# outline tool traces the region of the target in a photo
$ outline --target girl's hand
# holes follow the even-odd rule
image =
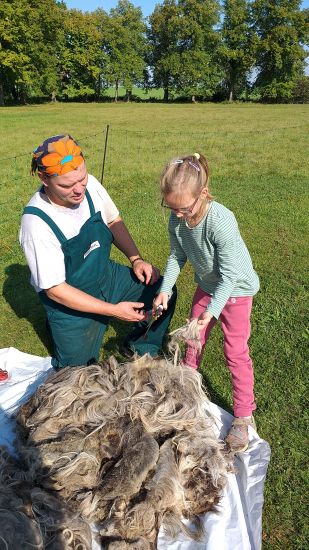
[[[199,330],[202,330],[206,328],[213,317],[213,315],[207,311],[203,313],[198,317],[198,326]]]
[[[160,271],[155,267],[151,264],[141,259],[139,259],[134,262],[134,264],[132,268],[135,274],[139,281],[144,282],[147,284],[154,284],[158,279],[160,275]]]
[[[156,307],[162,305],[164,310],[167,310],[168,306],[168,301],[169,297],[168,293],[164,292],[160,292],[156,297],[153,302],[153,305]]]

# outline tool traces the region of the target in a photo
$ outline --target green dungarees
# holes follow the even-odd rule
[[[66,283],[104,301],[114,304],[124,301],[134,301],[143,302],[145,310],[151,310],[153,300],[159,289],[161,281],[151,285],[146,285],[140,282],[129,267],[118,264],[109,258],[113,239],[113,235],[102,219],[100,211],[96,213],[90,193],[86,189],[86,197],[90,211],[90,217],[82,226],[78,235],[67,239],[58,227],[48,215],[40,209],[35,207],[26,207],[23,213],[37,215],[47,223],[59,240],[64,256],[66,279]],[[38,294],[45,308],[54,344],[54,356],[52,360],[53,366],[57,368],[68,366],[87,365],[98,360],[101,343],[110,318],[106,316],[76,311],[49,299],[44,290]],[[147,340],[143,338],[147,322],[135,323],[131,332],[126,340],[126,345],[141,355],[148,353],[155,356],[162,346],[162,342],[175,308],[176,294],[175,288],[168,309],[153,326],[148,333]]]

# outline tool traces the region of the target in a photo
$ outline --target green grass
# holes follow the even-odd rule
[[[234,211],[261,280],[261,289],[255,300],[252,323],[251,349],[255,367],[255,389],[258,407],[256,417],[260,435],[270,442],[272,455],[265,491],[265,502],[263,526],[263,549],[306,549],[305,514],[305,431],[306,417],[305,392],[305,354],[309,333],[306,327],[306,276],[308,220],[308,107],[300,105],[290,106],[236,105],[70,104],[54,104],[0,109],[2,131],[0,137],[0,215],[1,277],[3,288],[0,312],[0,348],[11,346],[36,355],[48,355],[50,343],[46,334],[42,309],[28,282],[29,273],[17,240],[19,221],[23,206],[37,188],[37,182],[29,176],[30,155],[10,160],[2,160],[31,150],[49,135],[67,131],[80,140],[87,157],[88,169],[100,179],[105,127],[110,123],[110,135],[105,176],[105,185],[120,209],[144,256],[163,269],[168,251],[167,218],[160,208],[158,178],[163,165],[170,157],[198,150],[206,153],[210,163],[212,192],[218,200]],[[217,326],[210,340],[202,368],[206,383],[215,402],[230,410],[231,404],[231,389],[229,375],[224,365],[221,332]],[[179,300],[171,328],[179,327],[188,315],[194,286],[191,268],[186,267],[179,280]],[[115,324],[108,331],[105,344],[107,351],[118,351],[118,335],[126,330],[121,324]]]

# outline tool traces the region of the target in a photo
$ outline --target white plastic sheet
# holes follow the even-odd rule
[[[236,474],[229,474],[228,483],[218,509],[218,513],[209,513],[202,518],[206,534],[201,542],[189,540],[181,535],[175,540],[168,540],[161,529],[158,539],[158,550],[259,550],[261,546],[263,493],[265,479],[270,456],[270,449],[268,443],[260,438],[256,432],[250,428],[250,443],[249,448],[245,453],[241,453],[235,460]],[[14,453],[13,443],[15,435],[14,429],[15,425],[14,414],[20,405],[29,398],[52,370],[50,358],[43,358],[23,353],[13,348],[0,349],[0,368],[8,370],[9,380],[0,386],[0,444],[7,446],[12,454]],[[210,404],[210,410],[215,420],[216,429],[219,437],[224,438],[231,424],[232,416],[214,404]],[[92,550],[97,550],[101,547],[94,542]]]

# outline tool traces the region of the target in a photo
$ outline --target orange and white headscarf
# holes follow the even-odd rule
[[[80,148],[76,141],[69,135],[57,135],[47,139],[39,146],[34,150],[33,155],[31,169],[32,175],[37,171],[48,176],[57,176],[65,174],[77,168],[84,160],[84,158]]]

